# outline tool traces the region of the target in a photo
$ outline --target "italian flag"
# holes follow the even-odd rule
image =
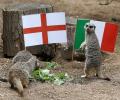
[[[24,37],[25,47],[39,45],[45,44],[60,43],[66,43],[67,41],[66,23],[65,18],[65,13],[63,12],[56,12],[52,13],[44,13],[36,14],[26,15],[22,16],[23,27],[23,31]]]
[[[76,31],[75,36],[74,47],[75,49],[79,49],[80,45],[81,45],[85,38],[85,34],[84,25],[89,22],[93,23],[96,27],[95,32],[97,36],[101,50],[102,51],[110,52],[114,52],[115,44],[117,36],[118,31],[118,27],[117,25],[112,23],[99,21],[84,19],[79,19],[77,20]]]

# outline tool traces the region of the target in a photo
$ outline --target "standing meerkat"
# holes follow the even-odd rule
[[[95,74],[98,78],[106,80],[111,80],[108,78],[104,78],[103,79],[102,74],[100,70],[100,69],[102,62],[102,55],[100,49],[99,43],[97,37],[95,33],[95,28],[96,28],[94,24],[90,23],[88,23],[84,26],[85,30],[85,40],[81,46],[82,49],[86,48],[85,49],[85,55],[86,59],[85,62],[84,75],[80,76],[82,77],[86,77],[85,78],[89,77],[90,73],[90,71],[94,71],[94,69],[96,73]]]
[[[26,56],[27,57],[23,57],[24,60],[20,60],[22,56],[19,55],[21,52],[21,50],[15,57],[14,59],[13,57],[13,62],[14,64],[12,65],[9,71],[8,80],[11,85],[11,88],[15,88],[17,89],[19,94],[22,96],[23,96],[23,89],[24,87],[27,88],[29,83],[29,79],[31,76],[31,74],[34,69],[37,65],[37,58],[31,54],[24,54],[24,55],[28,55]],[[29,58],[27,58],[28,56],[29,55],[29,56],[32,55],[31,58],[27,59]],[[25,52],[29,53],[26,51],[23,52]],[[23,55],[23,53],[22,51],[22,55]],[[17,63],[14,63],[15,61]]]

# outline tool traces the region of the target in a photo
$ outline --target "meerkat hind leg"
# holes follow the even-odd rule
[[[25,81],[23,81],[22,84],[24,88],[28,88],[29,81],[27,80]]]
[[[28,84],[24,84],[23,86],[24,88],[28,88]]]
[[[112,80],[108,77],[104,77],[100,69],[100,67],[96,67],[96,77],[100,78],[98,79],[108,80],[106,81],[110,81]]]
[[[12,82],[10,88],[13,89],[15,89],[14,84]]]
[[[96,77],[103,78],[102,74],[100,70],[100,67],[95,67],[96,73]]]

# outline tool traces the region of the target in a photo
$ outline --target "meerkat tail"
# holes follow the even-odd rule
[[[107,77],[105,78],[98,78],[101,79],[108,81],[111,81],[111,79]]]
[[[0,81],[3,82],[8,82],[8,80],[4,78],[1,78],[0,76]]]
[[[13,79],[14,85],[15,85],[17,89],[19,94],[21,95],[19,96],[23,96],[23,86],[19,78],[15,78]]]
[[[104,77],[99,77],[97,76],[98,79],[107,80],[105,81],[110,81],[112,80],[108,77],[102,78]]]
[[[104,80],[110,81],[112,80],[108,77],[104,78]]]

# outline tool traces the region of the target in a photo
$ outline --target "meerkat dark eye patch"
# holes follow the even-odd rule
[[[89,28],[94,28],[94,26],[89,26]]]

